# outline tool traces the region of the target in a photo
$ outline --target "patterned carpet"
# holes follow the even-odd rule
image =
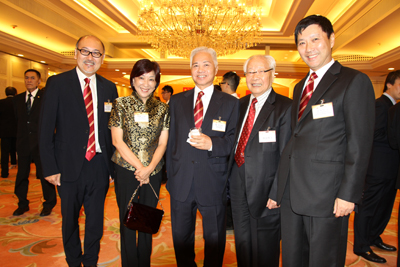
[[[0,242],[1,246],[0,255],[2,267],[46,267],[51,266],[62,267],[66,266],[61,237],[61,223],[60,204],[59,200],[51,215],[46,217],[40,217],[42,199],[41,186],[39,180],[35,179],[35,168],[32,164],[28,197],[30,201],[30,211],[21,216],[12,216],[13,211],[17,208],[17,199],[13,193],[16,174],[16,169],[11,169],[9,178],[0,180]],[[101,249],[99,257],[99,267],[120,267],[119,225],[118,214],[113,184],[111,184],[106,201],[104,234],[101,244]],[[170,218],[169,196],[164,186],[161,190],[160,197],[165,210],[165,215],[159,233],[153,236],[153,243],[152,266],[172,267],[176,265],[173,248]],[[352,217],[351,219],[349,233],[348,248],[346,266],[362,267],[385,266],[395,266],[397,252],[387,252],[377,249],[373,250],[378,254],[386,258],[388,262],[384,264],[377,264],[365,261],[352,253],[353,234]],[[384,242],[397,246],[397,218],[400,195],[398,194],[390,222],[383,236]],[[224,263],[224,267],[236,267],[234,240],[233,232],[228,230]],[[201,217],[198,213],[196,232],[196,261],[198,266],[202,266],[204,256],[201,221]],[[84,231],[84,213],[82,212],[80,219],[80,230],[83,237]]]

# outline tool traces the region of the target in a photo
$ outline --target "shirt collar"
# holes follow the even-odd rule
[[[205,89],[202,90],[200,89],[196,86],[195,87],[195,94],[197,97],[197,95],[200,91],[204,91],[202,92],[209,97],[211,97],[212,94],[214,90],[214,85],[210,85],[210,86],[205,88]]]
[[[38,88],[37,88],[31,92],[32,97],[35,97],[38,91]],[[27,89],[26,94],[27,97],[29,95],[29,91]]]
[[[390,95],[388,93],[384,92],[383,95],[387,96],[391,101],[394,106],[396,104],[396,100]]]
[[[85,78],[89,78],[91,82],[95,82],[96,80],[96,74],[91,75],[93,76],[87,77],[77,66],[76,69],[79,81],[82,83],[83,82]]]
[[[260,96],[257,97],[257,103],[263,103],[268,97],[272,89],[272,87],[269,88],[269,89]],[[255,97],[254,98],[253,94],[251,94],[250,100],[250,104],[252,101]]]
[[[335,62],[333,58],[331,61],[316,71],[314,71],[310,69],[310,76],[311,74],[311,73],[315,72],[317,74],[318,78],[322,78],[328,70],[334,63]]]

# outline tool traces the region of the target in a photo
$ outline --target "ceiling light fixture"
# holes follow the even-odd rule
[[[259,41],[261,35],[260,26],[260,19],[261,13],[260,0],[160,0],[155,3],[150,0],[139,0],[141,9],[139,13],[139,18],[138,23],[140,36],[159,52],[167,52],[173,55],[183,57],[189,57],[192,49],[201,46],[206,46],[212,48],[217,52],[218,56],[222,56],[232,54],[240,50],[255,46]]]

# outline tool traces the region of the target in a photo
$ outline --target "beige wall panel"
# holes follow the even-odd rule
[[[39,71],[41,75],[41,80],[44,85],[47,79],[47,65],[42,64],[37,62],[31,61],[31,68]]]
[[[8,65],[8,61],[7,56],[9,55],[0,54],[0,75],[7,75],[8,73]]]
[[[12,86],[16,88],[18,93],[18,94],[23,92],[26,91],[25,83],[24,82],[14,81],[13,80]]]
[[[5,89],[7,86],[7,79],[1,78],[0,79],[0,99],[2,99],[6,97],[5,93]]]
[[[11,57],[12,67],[12,75],[13,77],[24,78],[24,72],[28,69],[30,68],[30,61],[20,58],[15,57]]]

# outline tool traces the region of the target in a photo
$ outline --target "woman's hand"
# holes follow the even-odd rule
[[[137,168],[135,172],[135,177],[140,183],[140,187],[143,184],[148,184],[149,182],[149,178],[151,174],[152,170],[153,171],[149,166],[146,167],[142,166],[144,167]]]

